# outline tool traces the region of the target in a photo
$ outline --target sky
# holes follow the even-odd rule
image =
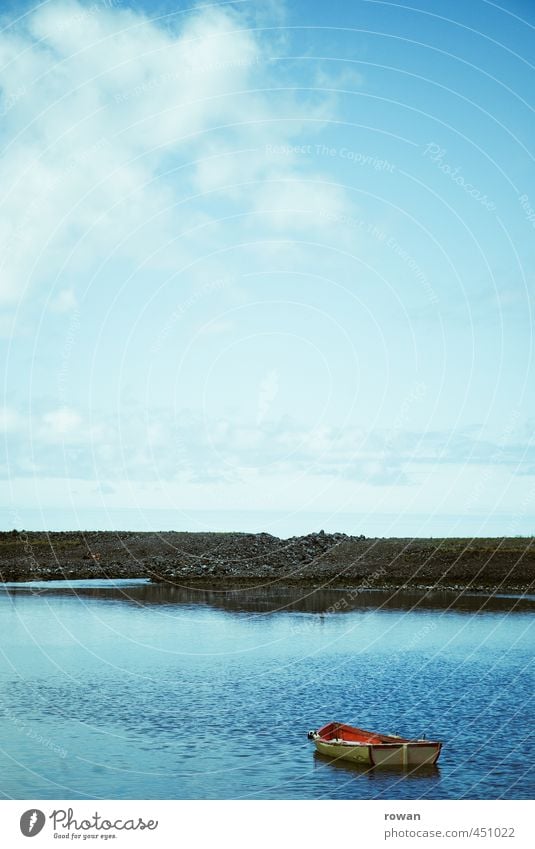
[[[382,0],[202,3],[54,0],[36,4],[11,0],[0,7],[0,324],[2,357],[0,526],[4,529],[147,529],[267,531],[285,537],[321,529],[372,536],[513,536],[534,534],[535,489],[533,329],[535,229],[534,111],[535,7],[530,1],[413,0],[407,5]]]

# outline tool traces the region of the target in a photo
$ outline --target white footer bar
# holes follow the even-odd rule
[[[76,801],[0,801],[1,843],[7,847],[58,847],[74,844],[125,848],[129,846],[197,848],[227,846],[237,849],[281,849],[293,846],[321,849],[338,845],[370,849],[377,847],[457,847],[472,846],[520,849],[533,845],[532,825],[528,816],[531,803],[522,801],[328,801]]]

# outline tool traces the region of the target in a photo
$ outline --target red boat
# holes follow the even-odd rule
[[[443,743],[424,739],[408,739],[393,735],[380,734],[337,722],[330,722],[319,729],[308,733],[308,737],[314,741],[318,752],[333,758],[347,760],[370,766],[394,766],[411,767],[437,764]]]

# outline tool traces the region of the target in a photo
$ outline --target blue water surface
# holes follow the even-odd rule
[[[533,705],[533,614],[511,599],[487,610],[478,599],[415,606],[413,594],[393,600],[382,592],[335,606],[332,599],[344,599],[344,590],[325,599],[299,591],[230,594],[149,586],[142,581],[6,586],[0,592],[0,793],[3,798],[82,799],[86,798],[197,799],[231,798],[468,799],[531,798],[534,790]],[[409,772],[360,768],[328,761],[315,754],[305,732],[332,719],[379,731],[442,739],[445,743],[438,768]]]

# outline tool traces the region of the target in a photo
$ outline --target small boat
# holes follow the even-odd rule
[[[442,742],[419,739],[408,739],[395,735],[386,735],[368,731],[345,724],[334,722],[330,722],[316,731],[307,732],[309,739],[313,740],[319,753],[333,758],[346,760],[369,766],[413,767],[436,764],[442,748]]]

